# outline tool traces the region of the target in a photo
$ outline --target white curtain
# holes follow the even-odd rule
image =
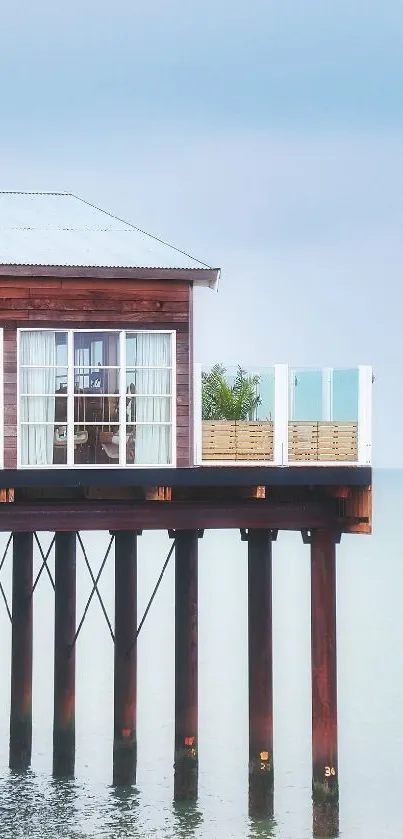
[[[171,392],[171,373],[170,369],[171,363],[171,336],[166,334],[157,334],[145,333],[136,335],[136,352],[135,361],[136,367],[161,368],[159,369],[137,369],[135,379],[135,423],[147,423],[147,425],[136,425],[135,432],[135,447],[134,462],[141,464],[168,464],[172,461],[171,442],[171,400],[169,396]],[[169,423],[164,425],[157,423]]]
[[[21,465],[36,465],[40,466],[52,464],[53,460],[53,448],[55,408],[55,382],[56,348],[55,331],[29,331],[20,333],[20,360],[21,376],[20,380],[21,408],[20,417],[22,422],[29,422],[33,425],[21,425]],[[35,367],[23,367],[23,365],[35,365]],[[43,423],[53,423],[47,426]]]

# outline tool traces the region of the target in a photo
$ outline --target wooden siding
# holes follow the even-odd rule
[[[177,389],[176,409],[177,411],[177,432],[176,436],[177,444],[177,466],[181,467],[193,465],[193,436],[191,386],[192,379],[190,365],[190,335],[189,328],[182,328],[177,330],[176,335]]]
[[[144,281],[69,279],[34,279],[0,277],[0,323],[9,325],[26,326],[30,323],[53,326],[75,325],[82,327],[96,325],[140,325],[152,323],[154,327],[189,322],[190,284],[178,281]]]
[[[302,462],[317,461],[331,462],[335,461],[346,462],[356,462],[358,457],[358,423],[340,422],[307,422],[298,421],[289,423],[288,433],[289,445],[289,460]]]
[[[192,312],[191,308],[192,284],[178,281],[148,281],[65,279],[42,278],[31,280],[24,278],[8,278],[0,277],[0,325],[4,330],[4,468],[16,468],[17,461],[17,328],[24,326],[58,328],[111,328],[172,329],[176,331],[177,399],[177,466],[193,466],[193,433],[192,416],[190,343]]]
[[[204,461],[273,461],[273,423],[266,421],[202,421],[202,457]]]
[[[4,394],[4,468],[16,468],[17,464],[17,338],[15,329],[5,329],[3,333],[3,358]]]

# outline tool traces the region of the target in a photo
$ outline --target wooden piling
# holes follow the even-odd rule
[[[33,572],[33,532],[13,534],[12,606],[12,642],[11,665],[11,700],[9,766],[12,770],[22,771],[28,768],[31,760],[32,742],[32,633],[33,625],[32,602]]]
[[[278,535],[270,530],[250,530],[242,536],[248,540],[248,637],[249,659],[249,807],[251,812],[263,812],[269,814],[273,811],[274,771],[273,764],[273,689],[272,666],[272,540]]]
[[[314,839],[335,839],[339,836],[339,801],[317,802],[313,801],[313,835]]]
[[[74,639],[76,628],[76,532],[56,532],[55,537],[55,626],[54,649],[54,712],[53,735],[53,776],[58,777],[73,777],[75,765],[75,650]]]
[[[113,783],[118,786],[128,786],[134,784],[136,780],[137,743],[136,736],[136,665],[137,659],[135,638],[137,626],[137,533],[130,530],[115,533],[115,639],[114,662],[114,733],[113,756]]]
[[[336,548],[337,534],[330,530],[313,530],[310,535],[311,551],[311,638],[312,660],[312,750],[313,770],[312,781],[313,801],[317,804],[331,804],[338,801],[337,699],[336,619]]]
[[[174,797],[176,801],[191,801],[197,799],[198,777],[198,540],[199,534],[197,530],[175,531],[176,544],[175,549],[175,741],[174,764]]]

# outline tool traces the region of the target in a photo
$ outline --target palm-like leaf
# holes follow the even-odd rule
[[[258,391],[260,380],[259,376],[250,376],[239,366],[232,386],[226,379],[226,369],[220,364],[215,364],[209,373],[202,372],[202,419],[207,420],[246,420],[251,419],[257,406],[261,404],[261,399]]]

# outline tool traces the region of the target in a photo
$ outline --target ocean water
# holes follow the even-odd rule
[[[299,534],[281,533],[273,548],[274,632],[274,723],[275,811],[273,819],[253,819],[248,816],[247,615],[247,547],[236,532],[207,532],[199,545],[199,799],[195,806],[173,804],[174,627],[173,622],[173,559],[170,564],[138,641],[138,779],[132,793],[117,792],[112,786],[113,645],[99,604],[94,597],[77,646],[76,778],[71,782],[56,782],[51,779],[52,749],[53,593],[48,577],[43,573],[34,596],[33,768],[24,775],[12,775],[8,769],[11,628],[5,608],[0,601],[0,836],[6,839],[70,839],[139,837],[213,839],[309,839],[312,835],[310,716],[310,602],[309,547],[303,545]],[[372,536],[344,536],[338,549],[337,576],[339,728],[340,834],[347,839],[396,839],[401,836],[401,791],[403,772],[403,554],[400,522],[403,508],[403,472],[381,470],[374,473],[374,532]],[[139,616],[147,602],[170,545],[167,534],[145,533],[139,540]],[[109,540],[107,534],[85,534],[84,539],[95,574],[101,563]],[[113,560],[110,556],[100,586],[109,613],[113,619]],[[92,585],[83,559],[78,570],[78,620]],[[0,577],[10,598],[11,555],[6,560]],[[46,548],[51,536],[42,533],[41,542]]]

